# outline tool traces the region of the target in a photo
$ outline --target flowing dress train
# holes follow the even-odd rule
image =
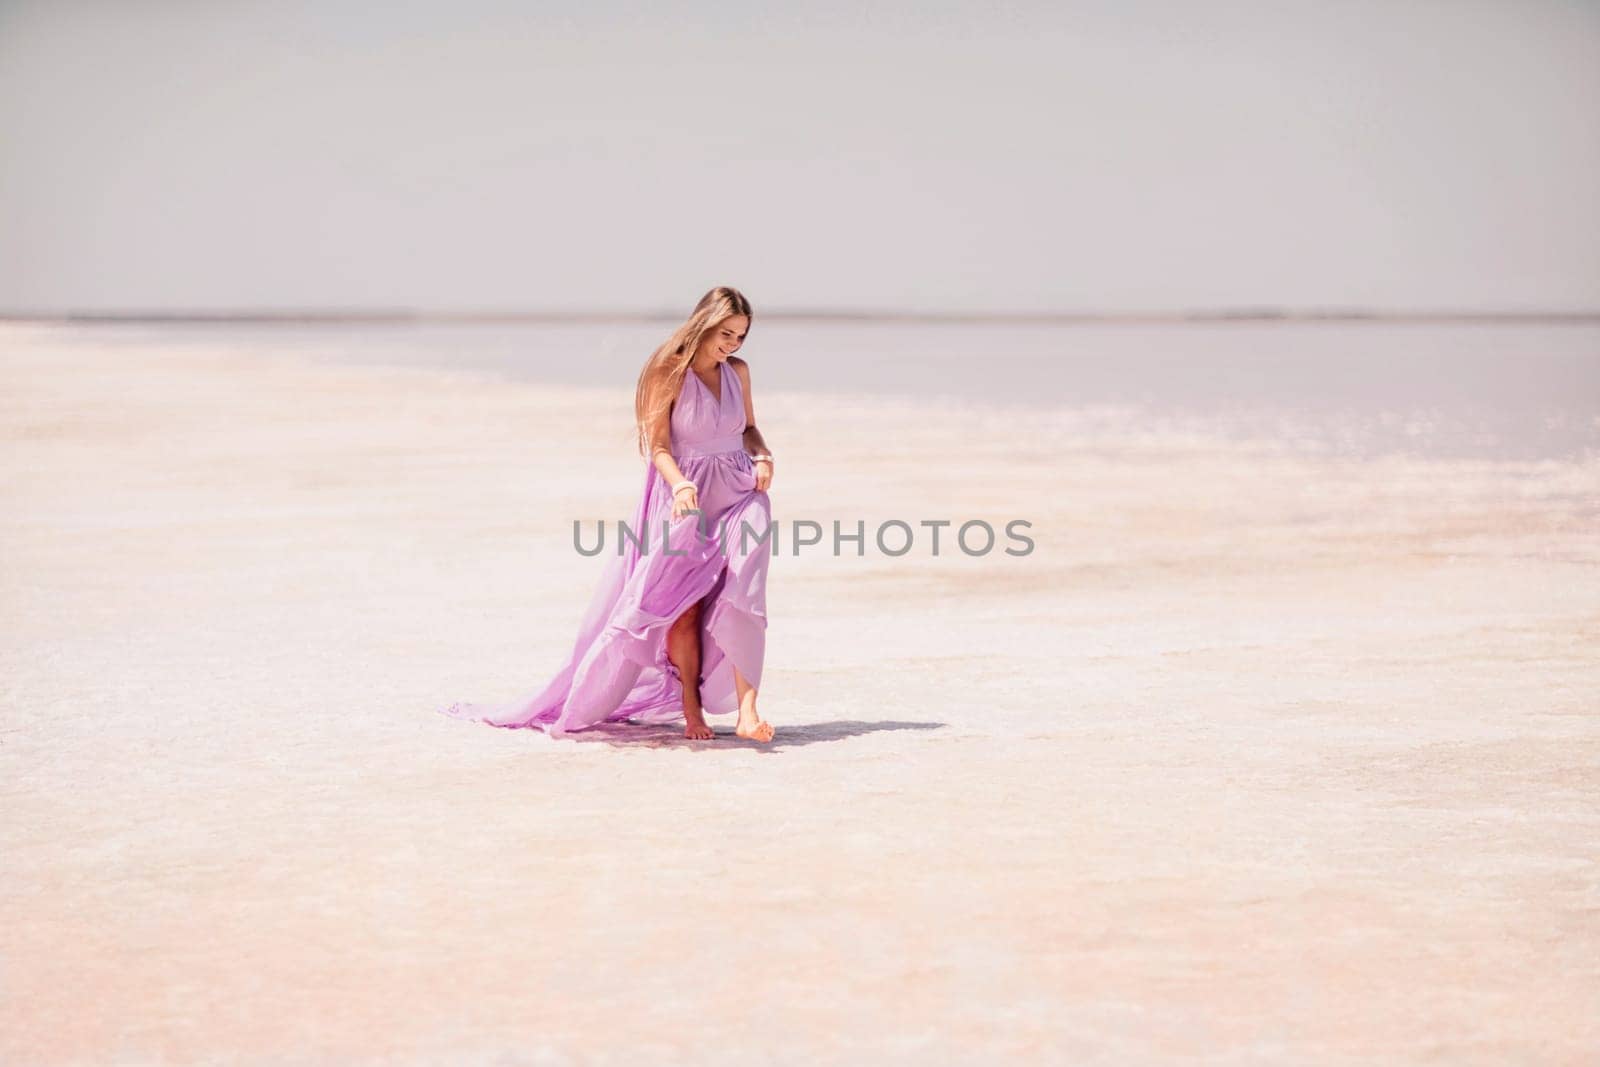
[[[686,376],[670,418],[672,454],[685,477],[695,482],[701,515],[671,520],[672,499],[664,478],[648,460],[630,537],[621,537],[622,553],[609,555],[566,662],[542,689],[504,704],[456,703],[440,709],[441,715],[503,727],[540,729],[556,737],[607,722],[669,723],[684,718],[680,674],[666,655],[666,631],[693,603],[703,600],[700,622],[700,696],[707,715],[738,712],[734,666],[752,687],[760,688],[765,647],[767,571],[774,544],[768,493],[756,489],[753,463],[743,446],[744,398],[738,374],[722,360],[720,399],[690,369]]]

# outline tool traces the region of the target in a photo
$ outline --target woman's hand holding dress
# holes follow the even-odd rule
[[[687,487],[674,495],[672,517],[675,522],[685,515],[699,509],[697,489],[693,487]]]

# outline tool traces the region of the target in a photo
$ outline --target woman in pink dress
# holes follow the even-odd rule
[[[640,451],[646,456],[643,490],[622,554],[610,556],[565,665],[540,691],[503,705],[456,703],[440,711],[449,716],[511,728],[536,728],[557,737],[605,722],[684,723],[686,738],[713,738],[704,716],[737,713],[736,736],[769,742],[775,730],[756,710],[765,650],[767,563],[776,550],[768,493],[774,463],[755,421],[748,363],[734,355],[745,340],[752,318],[749,302],[735,288],[719,287],[705,293],[688,319],[647,360],[636,387],[635,409]]]

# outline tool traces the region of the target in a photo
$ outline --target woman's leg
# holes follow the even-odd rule
[[[669,628],[666,640],[668,658],[677,669],[681,679],[686,728],[685,737],[693,739],[710,739],[714,733],[705,722],[699,691],[700,649],[700,625],[701,601],[695,601]]]
[[[723,631],[718,634],[719,645],[730,661],[738,706],[737,737],[763,742],[773,739],[774,725],[761,719],[757,709],[758,687],[761,681],[765,647],[766,578],[773,546],[770,501],[766,492],[751,493],[729,512],[727,541],[728,569],[722,592],[732,609],[724,613]],[[741,659],[752,674],[748,677],[737,668]]]
[[[775,732],[771,723],[761,720],[756,709],[757,690],[751,686],[735,666],[734,676],[739,702],[739,714],[735,732],[738,736],[759,741],[769,741]]]

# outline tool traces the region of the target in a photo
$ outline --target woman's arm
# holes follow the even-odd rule
[[[739,357],[729,355],[728,360],[738,375],[741,383],[745,410],[745,428],[743,434],[743,442],[747,450],[754,456],[763,456],[768,458],[755,461],[756,489],[764,492],[770,485],[774,470],[770,451],[756,423],[748,362]]]
[[[651,463],[662,476],[669,488],[686,480],[671,452],[670,419],[670,408],[661,414],[649,429],[647,437],[649,443]],[[690,511],[698,509],[697,488],[685,488],[673,495],[672,519],[677,520]]]

